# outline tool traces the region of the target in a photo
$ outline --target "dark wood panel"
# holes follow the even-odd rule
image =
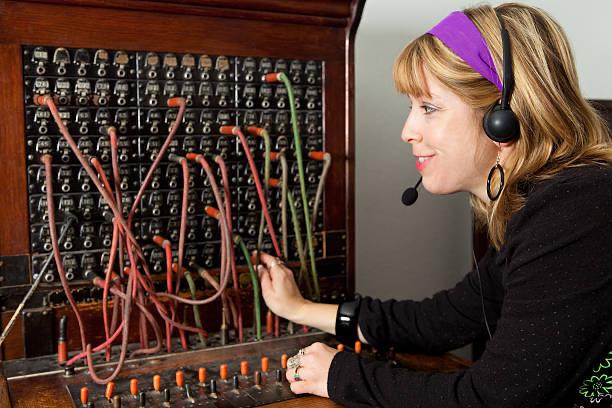
[[[0,72],[0,186],[1,190],[0,199],[0,254],[4,256],[21,255],[29,252],[28,213],[25,158],[23,93],[21,79],[21,49],[15,45],[0,44]]]
[[[343,88],[344,66],[344,60],[331,61],[326,64],[327,74],[325,80],[325,136],[325,147],[332,155],[332,163],[326,185],[326,194],[325,225],[328,230],[346,230],[347,224],[345,217],[346,197],[339,193],[346,191],[346,181],[343,176],[345,172],[345,160],[346,138],[337,136],[346,134],[346,123],[343,115],[338,112],[338,107],[345,106],[344,94],[339,91]]]
[[[37,380],[33,380],[26,382],[18,382],[14,383],[9,380],[9,390],[13,408],[45,408],[68,407],[72,407],[73,405],[71,398],[64,385],[60,376],[46,377],[43,381]]]
[[[0,361],[0,407],[11,407],[10,395],[9,392],[8,383],[4,374],[2,363]]]
[[[179,14],[218,17],[226,17],[244,20],[260,20],[310,25],[343,27],[347,25],[347,17],[349,17],[349,2],[339,0],[327,1],[323,0],[300,2],[291,2],[279,0],[245,0],[229,2],[224,0],[187,0],[170,2],[161,0],[54,0],[21,0],[28,2],[53,4],[97,8],[110,8],[127,10],[152,11],[168,14]]]
[[[3,360],[25,358],[23,332],[23,321],[22,316],[18,316],[12,330],[7,337],[2,345],[2,356]],[[13,314],[13,310],[8,312],[2,312],[1,319],[3,328],[6,326]]]
[[[323,408],[338,408],[342,406],[328,399],[315,396],[309,396],[301,398],[289,400],[273,404],[265,405],[265,407],[289,408],[300,407]]]
[[[265,11],[270,11],[293,14],[322,16],[331,17],[349,17],[350,13],[350,4],[344,0],[312,0],[300,2],[294,2],[283,0],[234,0],[231,5],[234,8]],[[224,8],[228,7],[228,0],[180,0],[175,3],[203,6],[210,6]]]
[[[96,9],[85,7],[65,7],[54,5],[5,1],[0,9],[0,26],[8,28],[0,31],[0,41],[11,43],[36,43],[72,47],[89,47],[120,48],[128,50],[142,50],[187,52],[247,56],[294,57],[321,59],[341,59],[344,46],[344,28],[303,26],[298,31],[294,25],[284,23],[255,20],[240,22],[232,18],[216,18],[194,15],[172,16],[159,12],[106,9]],[[83,25],[66,24],[67,21],[82,21]]]
[[[345,35],[346,40],[345,59],[345,75],[344,79],[345,87],[345,109],[344,118],[346,123],[345,130],[345,150],[344,167],[345,187],[346,207],[347,256],[347,267],[346,284],[349,295],[355,292],[356,252],[355,232],[356,230],[355,207],[355,85],[355,70],[354,66],[355,42],[355,35],[360,22],[366,1],[356,1],[351,4],[351,20]]]

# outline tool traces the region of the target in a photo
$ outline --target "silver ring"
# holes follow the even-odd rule
[[[295,355],[291,357],[290,357],[287,362],[287,367],[291,369],[296,369],[301,366],[300,355]]]

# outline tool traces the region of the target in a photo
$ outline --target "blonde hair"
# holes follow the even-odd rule
[[[522,4],[506,3],[494,8],[484,5],[463,10],[481,32],[491,52],[498,73],[502,76],[502,49],[499,20],[496,11],[504,21],[510,37],[515,85],[510,104],[520,123],[520,135],[512,152],[503,164],[506,182],[502,193],[497,201],[484,201],[474,195],[470,197],[477,225],[486,226],[490,241],[498,249],[503,245],[508,219],[525,205],[526,198],[518,186],[523,182],[537,182],[551,177],[563,169],[591,164],[610,165],[612,161],[612,142],[607,124],[581,94],[573,56],[566,35],[560,26],[543,10]],[[501,94],[495,86],[475,71],[434,36],[425,33],[408,44],[396,60],[393,72],[396,87],[400,92],[418,97],[430,95],[425,78],[425,70],[456,94],[471,107],[485,112],[500,99]]]

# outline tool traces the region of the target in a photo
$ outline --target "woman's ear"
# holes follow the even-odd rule
[[[498,144],[502,150],[508,149],[510,150],[514,150],[516,144],[516,140],[513,140],[513,141],[502,143],[498,143]]]
[[[494,142],[498,147],[499,150],[500,148],[500,158],[502,162],[506,162],[506,160],[505,159],[509,157],[514,150],[516,145],[516,140],[511,141],[503,143]]]

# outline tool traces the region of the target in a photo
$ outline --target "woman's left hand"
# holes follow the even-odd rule
[[[305,353],[299,357],[301,366],[297,368],[299,379],[296,379],[295,374],[296,369],[288,368],[286,374],[288,380],[292,391],[297,394],[308,393],[324,397],[329,398],[327,387],[328,375],[333,358],[338,351],[318,341],[303,349]]]

